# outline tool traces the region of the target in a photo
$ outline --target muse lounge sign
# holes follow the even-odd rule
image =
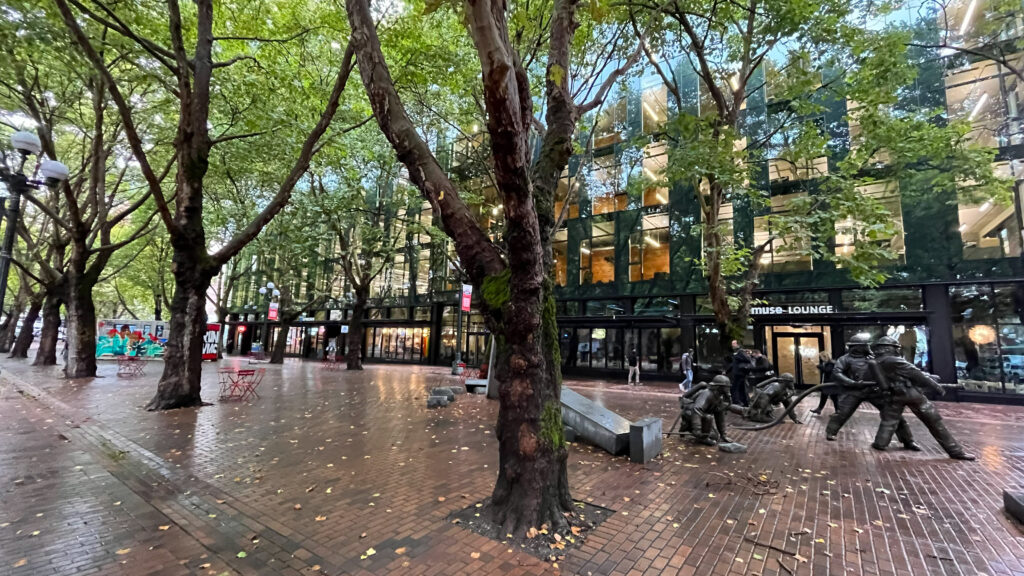
[[[831,305],[817,305],[810,304],[806,305],[767,306],[755,306],[751,308],[751,315],[793,315],[822,314],[832,314],[836,313],[835,307]]]

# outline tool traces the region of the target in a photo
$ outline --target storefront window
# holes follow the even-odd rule
[[[578,316],[580,312],[580,303],[577,301],[556,301],[556,316]]]
[[[916,311],[922,310],[923,304],[921,290],[917,288],[895,288],[891,289],[875,289],[843,290],[842,295],[842,311],[875,312]]]
[[[778,235],[772,240],[773,233],[770,217],[766,216],[754,217],[754,244],[758,246],[768,243],[768,247],[761,257],[761,263],[765,271],[778,272],[786,272],[804,270],[810,270],[812,266],[811,256],[803,252],[807,246],[807,238],[793,234],[787,235]],[[771,197],[771,215],[780,217],[789,211],[788,203],[792,200],[806,195],[806,193],[795,193],[797,194],[778,195]]]
[[[642,218],[640,231],[630,234],[630,282],[653,279],[658,274],[669,274],[669,265],[670,239],[667,214],[648,214]]]
[[[592,223],[592,238],[581,241],[580,248],[580,284],[596,284],[613,282],[615,273],[614,221]]]
[[[885,245],[895,257],[894,264],[904,264],[906,260],[906,249],[904,239],[903,219],[899,183],[893,180],[872,183],[859,187],[858,191],[866,197],[876,202],[885,208],[890,216],[896,229],[895,234],[889,238],[874,238],[868,239],[861,236],[863,224],[852,218],[848,218],[835,222],[835,254],[839,259],[836,264],[839,269],[843,267],[842,257],[850,257],[854,253],[857,244],[868,242]]]
[[[603,328],[595,328],[590,331],[591,335],[591,343],[590,347],[591,357],[591,367],[596,368],[606,368],[606,359],[608,355],[607,342],[607,329]]]
[[[562,229],[557,231],[552,239],[552,248],[554,264],[554,270],[555,284],[559,286],[565,286],[567,282],[567,267],[568,241],[567,243],[568,234],[566,229]]]
[[[641,298],[636,300],[633,312],[634,315],[673,315],[678,312],[678,300],[666,297],[656,297],[654,298]]]
[[[585,316],[614,316],[624,314],[625,310],[620,301],[616,300],[592,300],[586,302]]]
[[[418,250],[416,288],[417,294],[424,295],[429,293],[430,271],[430,263],[431,259],[430,250],[430,244],[420,246]]]
[[[992,284],[959,285],[950,288],[951,307],[954,319],[954,339],[956,368],[958,380],[965,389],[978,392],[1024,393],[1024,326],[1021,322],[1021,304],[1024,300],[1016,284]]]

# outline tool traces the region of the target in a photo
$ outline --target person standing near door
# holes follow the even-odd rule
[[[638,355],[635,347],[631,349],[631,350],[628,356],[627,361],[629,369],[627,380],[627,384],[633,385],[634,374],[636,385],[643,385],[640,383],[639,360]]]
[[[731,384],[731,394],[733,404],[737,404],[743,406],[749,406],[749,398],[746,387],[746,380],[752,365],[751,359],[739,345],[738,340],[732,340],[731,344],[732,354],[729,359],[728,371]]]
[[[826,351],[819,352],[818,368],[821,378],[820,384],[825,384],[833,381],[833,372],[836,364],[832,359],[831,355]],[[819,416],[830,398],[832,401],[834,411],[838,411],[837,396],[836,392],[822,391],[818,406],[809,412]]]
[[[683,392],[689,390],[692,385],[693,377],[693,350],[691,347],[682,355],[680,363],[680,369],[684,379],[679,385],[680,391]]]

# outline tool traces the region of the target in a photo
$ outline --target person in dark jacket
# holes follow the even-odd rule
[[[627,361],[629,368],[627,383],[632,385],[634,380],[634,374],[635,376],[635,381],[636,385],[643,385],[640,383],[639,360],[636,348],[633,347],[627,357]]]
[[[826,351],[822,351],[819,355],[818,369],[821,376],[821,384],[829,383],[833,381],[833,372],[835,364],[830,354]],[[834,411],[838,411],[837,396],[836,392],[822,392],[820,398],[817,408],[811,410],[810,412],[819,416],[829,400],[831,399]]]
[[[740,347],[738,341],[734,340],[731,342],[732,352],[728,368],[731,385],[731,389],[732,403],[744,406],[749,406],[749,398],[746,387],[746,380],[752,366],[752,361],[745,351]]]

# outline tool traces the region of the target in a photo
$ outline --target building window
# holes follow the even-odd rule
[[[963,244],[963,255],[965,259],[981,259],[1015,257],[1021,254],[1021,236],[1017,213],[1013,206],[996,203],[990,200],[985,200],[979,203],[961,202],[958,209],[959,221],[959,230]],[[994,165],[994,171],[1001,176],[1010,177],[1009,162],[1001,162]]]
[[[667,214],[649,214],[642,217],[641,229],[630,236],[630,282],[654,279],[657,274],[668,274],[670,267],[670,240]]]
[[[625,132],[627,105],[626,99],[620,98],[613,102],[607,102],[599,114],[596,123],[594,131],[594,148],[599,148],[619,142]]]
[[[569,178],[567,168],[563,173],[562,177],[559,181],[555,196],[554,215],[556,219],[574,219],[579,217],[579,182],[577,178]]]
[[[642,112],[642,129],[645,134],[649,134],[657,132],[661,130],[668,116],[667,88],[662,82],[643,90],[641,102]]]
[[[581,241],[580,250],[580,284],[592,284],[609,283],[614,281],[615,273],[615,248],[614,244],[615,232],[614,221],[592,223],[592,238]]]
[[[759,216],[754,218],[754,243],[756,247],[768,243],[767,247],[761,256],[761,264],[766,271],[777,272],[786,272],[812,269],[812,261],[810,255],[803,252],[807,247],[807,239],[793,234],[778,235],[772,239],[771,219],[769,216]],[[771,203],[771,216],[782,216],[789,211],[789,202],[806,194],[800,193],[772,196]]]
[[[552,244],[555,284],[559,286],[565,286],[567,282],[567,264],[568,244],[567,240],[568,236],[566,228],[557,231],[552,239]]]
[[[1020,294],[1020,288],[1014,284],[970,284],[950,287],[950,297],[954,323],[955,359],[958,381],[966,389],[978,392],[1024,393],[1024,326],[1022,320],[1024,309],[1024,294]]]
[[[417,294],[424,295],[429,293],[430,277],[430,265],[431,261],[430,248],[430,244],[425,245],[420,245],[418,251],[416,289]]]
[[[836,264],[838,268],[843,268],[843,258],[848,258],[854,253],[857,244],[869,242],[882,244],[886,245],[895,258],[891,263],[896,264],[905,264],[906,247],[905,246],[901,199],[898,181],[881,181],[858,187],[859,192],[885,208],[889,214],[896,229],[895,234],[890,238],[867,237],[860,236],[862,225],[853,218],[847,218],[836,222],[835,254],[838,259]]]
[[[1024,143],[1020,115],[1020,104],[1024,91],[1024,86],[1009,69],[990,60],[983,60],[949,74],[945,79],[947,108],[950,119],[965,119],[971,122],[971,135],[979,145],[997,147]],[[1024,53],[1009,57],[1017,66],[1024,65]]]
[[[643,195],[643,206],[647,207],[667,204],[669,200],[669,193],[668,188],[664,186],[665,171],[667,164],[667,157],[664,143],[654,143],[645,148],[642,168],[645,185]]]
[[[889,312],[920,311],[923,307],[922,296],[920,288],[893,288],[889,289],[861,289],[843,290],[841,295],[842,311],[871,312]]]
[[[734,240],[734,227],[733,223],[734,215],[734,206],[732,201],[726,194],[718,207],[718,227],[724,244],[729,245],[733,244]],[[702,179],[700,183],[700,191],[706,200],[710,201],[710,189],[709,184],[706,179]],[[703,208],[701,209],[701,218],[702,224],[707,222]],[[707,242],[706,238],[702,238],[702,245],[706,246]],[[702,235],[706,226],[701,226]]]
[[[678,299],[667,297],[653,297],[651,298],[640,298],[635,301],[633,312],[634,315],[651,315],[656,316],[673,315],[678,312]]]
[[[628,197],[623,182],[622,171],[615,154],[602,156],[594,159],[590,169],[585,171],[585,178],[584,182],[586,194],[590,199],[592,206],[592,214],[597,215],[626,209],[628,205]]]

